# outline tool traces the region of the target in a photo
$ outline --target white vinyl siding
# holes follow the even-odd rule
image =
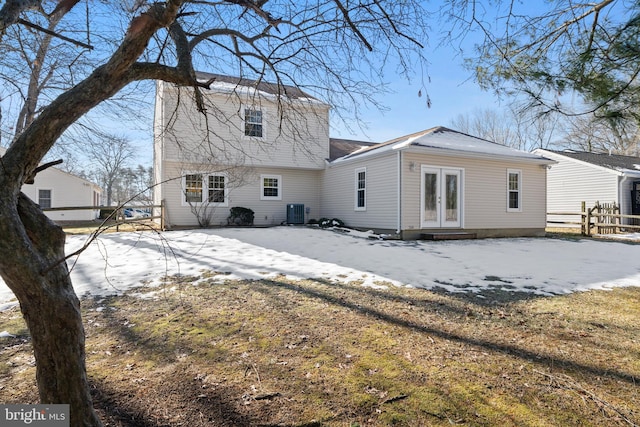
[[[235,178],[232,170],[228,171],[229,181],[227,189],[227,201],[226,206],[216,206],[213,211],[211,225],[218,226],[227,225],[227,218],[232,207],[244,207],[254,210],[254,225],[278,225],[286,221],[287,204],[302,204],[311,212],[304,219],[319,218],[321,175],[319,171],[292,169],[259,168],[242,175],[241,179]],[[166,183],[163,187],[163,197],[165,201],[167,222],[171,226],[197,226],[197,220],[189,205],[180,202],[184,196],[181,180],[174,180]],[[281,176],[281,183],[286,183],[286,192],[281,192],[282,200],[265,200],[260,197],[262,192],[260,176]],[[165,162],[164,166],[166,175],[181,176],[183,164],[178,163]]]
[[[546,190],[545,169],[538,164],[521,163],[496,160],[435,155],[427,155],[416,153],[405,153],[403,157],[402,204],[402,228],[406,230],[420,230],[420,184],[421,178],[420,167],[414,166],[424,164],[464,169],[462,188],[463,221],[464,229],[520,229],[529,228],[544,229],[546,222]],[[521,205],[523,209],[519,215],[510,214],[505,208],[507,196],[507,186],[505,182],[505,168],[517,167],[522,173]],[[410,164],[414,164],[413,171]]]
[[[597,201],[603,203],[620,202],[619,197],[618,183],[620,179],[619,174],[613,171],[556,154],[540,150],[539,154],[558,162],[550,167],[547,173],[548,185],[547,206],[548,212],[572,212],[579,213],[581,209],[581,202],[586,202],[587,207],[593,207]],[[579,217],[573,216],[560,216],[554,215],[548,219],[558,221],[579,221]]]
[[[322,208],[321,217],[338,218],[345,222],[347,226],[389,230],[397,229],[398,188],[397,153],[389,153],[384,156],[339,164],[330,164],[324,173],[322,196]],[[366,211],[360,211],[354,210],[354,197],[355,185],[354,170],[365,168],[366,164]]]
[[[93,206],[96,198],[95,193],[101,194],[99,186],[83,179],[53,167],[44,170],[36,175],[34,184],[23,185],[21,191],[32,200],[42,206],[47,203],[47,192],[49,192],[49,199],[50,207],[82,207]],[[96,210],[79,210],[49,211],[45,212],[46,216],[55,221],[83,221],[96,219],[99,213],[97,208]]]
[[[198,163],[210,164],[242,165],[250,167],[296,168],[322,170],[329,155],[329,143],[328,106],[317,102],[283,100],[280,112],[275,99],[261,97],[256,94],[226,93],[218,89],[203,91],[208,115],[194,114],[196,108],[189,94],[170,84],[157,84],[156,106],[154,122],[156,161],[182,162],[185,166]],[[262,138],[245,136],[245,109],[261,111]],[[251,125],[257,125],[257,117],[253,116]]]

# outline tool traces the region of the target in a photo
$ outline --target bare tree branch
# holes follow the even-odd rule
[[[30,22],[20,18],[16,22],[37,30],[60,39],[71,43],[84,48],[91,50],[93,49],[93,46],[65,36]]]

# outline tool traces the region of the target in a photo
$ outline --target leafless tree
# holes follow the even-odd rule
[[[92,166],[88,173],[103,189],[106,194],[106,205],[111,207],[113,200],[114,186],[119,179],[119,175],[127,165],[134,155],[134,151],[126,137],[107,134],[103,134],[97,137],[87,133],[85,147],[86,150],[85,155]],[[118,200],[118,205],[121,201],[122,200]]]
[[[512,105],[505,110],[486,109],[474,111],[465,115],[459,115],[451,122],[451,126],[460,131],[494,142],[524,151],[530,151],[536,148],[548,148],[556,146],[562,137],[559,115],[537,113],[535,109],[520,109]]]
[[[563,147],[583,151],[601,153],[605,153],[609,152],[617,154],[636,156],[640,156],[640,130],[634,122],[628,121],[612,121],[599,119],[592,115],[576,117],[569,121],[569,125],[564,136]]]
[[[384,80],[379,63],[392,56],[398,58],[404,71],[410,72],[414,61],[423,59],[418,50],[426,39],[427,16],[418,1],[361,1],[321,0],[316,2],[231,0],[214,2],[175,0],[160,1],[88,2],[79,8],[79,0],[42,1],[34,0],[6,0],[0,9],[0,47],[14,46],[19,30],[50,34],[68,48],[92,57],[100,65],[74,68],[70,61],[59,68],[61,82],[44,98],[40,95],[37,109],[26,111],[24,124],[0,161],[0,275],[16,296],[31,334],[36,363],[36,377],[42,403],[70,403],[72,427],[102,425],[93,408],[85,366],[85,338],[78,299],[74,292],[65,258],[63,230],[47,219],[38,206],[20,191],[23,184],[30,181],[38,171],[42,160],[66,131],[106,100],[117,99],[117,95],[138,82],[160,79],[189,89],[197,107],[193,114],[205,111],[200,90],[210,84],[196,80],[194,67],[273,81],[281,87],[285,84],[302,87],[329,103],[343,108],[373,101]],[[61,17],[53,30],[47,29],[46,21],[53,16]],[[15,82],[23,95],[28,92],[22,82]],[[52,67],[44,61],[43,76]],[[27,75],[25,64],[14,64]],[[122,27],[122,35],[112,35]]]

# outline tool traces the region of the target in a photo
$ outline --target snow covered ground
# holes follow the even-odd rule
[[[349,233],[305,227],[276,227],[262,229],[246,228],[176,231],[161,233],[115,233],[103,235],[75,260],[69,261],[73,283],[79,295],[110,295],[143,285],[151,287],[160,283],[163,276],[176,274],[200,276],[204,271],[217,272],[215,278],[257,279],[274,277],[282,273],[291,278],[319,278],[339,282],[360,281],[366,286],[410,286],[430,289],[438,287],[454,292],[477,292],[496,288],[547,295],[594,289],[605,289],[624,286],[640,286],[640,245],[616,241],[533,238],[493,239],[433,242],[425,241],[387,241],[369,238],[367,233],[353,232]],[[13,295],[0,279],[0,308],[15,305]],[[67,252],[71,253],[85,242],[86,236],[68,236]],[[627,237],[640,239],[638,234]]]

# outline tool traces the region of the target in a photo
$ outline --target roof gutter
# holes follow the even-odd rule
[[[528,157],[508,156],[492,153],[482,153],[478,152],[438,148],[421,146],[419,147],[413,146],[403,148],[403,151],[415,153],[422,153],[435,154],[454,157],[462,157],[476,159],[499,160],[507,160],[515,162],[550,165],[557,164],[557,161],[542,157]]]

